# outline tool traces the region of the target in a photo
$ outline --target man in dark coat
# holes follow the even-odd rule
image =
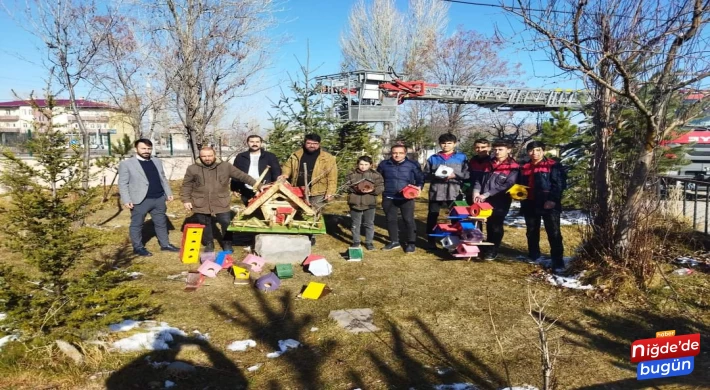
[[[236,168],[257,180],[267,167],[271,167],[261,183],[266,184],[276,181],[281,174],[281,169],[277,156],[263,149],[263,139],[258,135],[249,135],[247,138],[247,145],[249,150],[238,154],[235,158],[233,164]],[[231,191],[240,193],[242,202],[246,205],[249,199],[256,195],[251,186],[241,181],[235,180],[231,180]]]
[[[543,221],[551,250],[552,269],[564,268],[563,255],[563,241],[560,228],[561,201],[564,188],[563,169],[562,165],[557,161],[544,157],[545,144],[538,141],[532,141],[525,147],[531,160],[521,166],[518,183],[528,187],[528,199],[521,201],[521,212],[525,219],[526,223],[529,258],[535,260],[541,256],[539,245],[541,220]]]
[[[200,224],[205,225],[202,236],[202,242],[205,252],[214,251],[212,224],[212,217],[216,217],[217,221],[221,226],[223,235],[222,246],[224,250],[232,250],[232,241],[231,232],[226,231],[231,222],[231,214],[230,203],[231,197],[229,185],[230,179],[235,179],[252,186],[256,185],[256,180],[227,162],[217,161],[214,149],[206,147],[200,150],[198,162],[188,167],[183,181],[181,192],[181,198],[186,210],[194,212]]]

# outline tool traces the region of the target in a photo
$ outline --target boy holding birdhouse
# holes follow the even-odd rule
[[[374,250],[373,240],[374,236],[374,221],[377,202],[377,198],[384,190],[384,180],[382,176],[372,168],[372,158],[368,156],[360,156],[357,161],[357,167],[346,176],[346,191],[348,194],[348,202],[352,223],[351,227],[353,239],[351,247],[359,247],[361,236],[361,226],[365,226],[365,241],[364,245],[367,250]]]

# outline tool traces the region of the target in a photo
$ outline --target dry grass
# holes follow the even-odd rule
[[[534,349],[536,334],[526,310],[528,284],[541,293],[554,295],[548,315],[558,319],[559,330],[566,334],[555,374],[559,389],[639,389],[652,385],[661,388],[700,388],[700,383],[710,383],[707,356],[697,359],[695,372],[687,377],[669,378],[651,383],[636,382],[634,365],[629,362],[629,346],[634,339],[652,337],[657,330],[676,329],[678,334],[697,332],[710,335],[710,317],[705,310],[698,319],[689,319],[671,307],[663,311],[635,302],[598,302],[578,291],[559,290],[530,278],[534,266],[512,260],[525,251],[524,229],[507,229],[501,259],[494,262],[443,261],[439,256],[418,249],[416,253],[366,251],[364,262],[347,263],[338,256],[349,244],[348,220],[342,201],[328,207],[329,235],[319,237],[313,252],[326,256],[336,269],[330,277],[318,278],[299,270],[274,293],[261,293],[248,286],[235,286],[224,272],[194,293],[183,292],[184,282],[166,280],[166,276],[194,268],[180,263],[177,255],[159,252],[154,238],[146,245],[156,255],[147,259],[131,257],[126,250],[128,215],[125,211],[101,226],[104,231],[102,256],[139,270],[146,275],[135,282],[152,288],[163,309],[156,319],[190,332],[196,329],[211,336],[209,345],[186,339],[182,348],[154,353],[121,355],[92,352],[90,362],[84,368],[75,368],[54,352],[38,364],[0,365],[0,388],[115,389],[149,388],[149,382],[163,383],[166,378],[175,381],[179,389],[228,388],[279,389],[357,389],[428,388],[433,383],[472,382],[484,390],[505,386],[505,375],[488,311],[487,295],[492,303],[492,312],[514,385],[525,383],[541,386],[540,359]],[[331,310],[372,307],[380,333],[349,335],[326,317]],[[184,378],[170,378],[163,369],[156,370],[144,363],[147,355],[154,361],[184,360],[198,366],[197,374]],[[295,298],[304,285],[312,280],[325,281],[334,292],[315,302]],[[278,339],[296,338],[305,346],[275,359],[267,359],[264,354],[276,350]],[[177,228],[170,233],[172,243],[180,244],[180,226],[187,216],[177,200],[170,205],[171,221]],[[228,352],[225,347],[230,342],[250,338],[257,341],[257,347],[246,352]],[[578,228],[564,227],[566,250],[570,255],[580,238]],[[378,250],[385,242],[384,216],[378,211],[376,237]],[[417,204],[418,231],[423,240],[426,202]],[[108,206],[90,222],[98,225],[116,212],[114,204]],[[452,372],[438,376],[435,368],[451,367]],[[250,374],[245,368],[263,362],[259,370]],[[707,275],[690,275],[694,278],[707,282]],[[95,375],[103,371],[115,371],[110,375]]]

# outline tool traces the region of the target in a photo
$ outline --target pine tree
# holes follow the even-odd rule
[[[97,232],[81,224],[95,210],[99,188],[82,189],[84,161],[80,152],[67,147],[68,138],[52,124],[53,101],[50,96],[47,107],[33,106],[47,117],[47,122],[35,122],[34,136],[25,147],[33,154],[37,164],[31,165],[8,150],[2,150],[4,168],[0,176],[0,183],[6,191],[9,204],[2,206],[0,219],[5,228],[4,245],[29,266],[28,272],[32,278],[0,262],[0,311],[7,313],[9,322],[29,337],[45,334],[79,336],[78,332],[101,326],[125,317],[144,317],[155,309],[146,298],[150,291],[121,283],[131,278],[122,270],[112,270],[109,266],[86,272],[77,267],[97,245]]]
[[[374,133],[374,129],[369,125],[361,123],[349,122],[339,127],[338,132],[329,138],[328,142],[328,146],[331,151],[336,154],[338,169],[338,183],[343,184],[348,173],[356,167],[358,157],[365,155],[370,156],[376,161],[378,160],[376,155],[380,149],[380,143],[372,140]]]
[[[543,142],[547,147],[549,149],[557,149],[560,156],[564,154],[567,146],[578,131],[578,126],[571,123],[571,112],[561,108],[559,112],[550,112],[551,117],[549,121],[542,123],[541,130],[541,134],[536,137],[536,140]]]

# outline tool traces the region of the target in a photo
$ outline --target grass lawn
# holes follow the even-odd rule
[[[490,262],[454,260],[444,253],[428,253],[418,248],[414,255],[398,250],[387,252],[379,250],[387,241],[383,213],[378,209],[375,251],[365,253],[363,262],[347,262],[339,256],[351,242],[345,202],[334,202],[327,210],[328,235],[319,236],[313,252],[325,256],[335,268],[332,276],[317,278],[296,268],[294,278],[285,280],[276,292],[262,293],[249,286],[236,286],[225,271],[194,292],[183,292],[184,282],[166,277],[197,267],[180,263],[177,254],[160,252],[155,237],[146,245],[155,255],[149,258],[133,258],[127,238],[129,213],[109,204],[89,222],[103,229],[104,248],[97,255],[145,274],[133,283],[151,287],[162,311],[155,319],[185,330],[210,334],[209,344],[189,337],[170,351],[128,354],[108,353],[87,345],[87,364],[78,368],[52,349],[33,362],[0,363],[0,388],[87,389],[137,389],[162,388],[166,379],[176,383],[175,389],[421,389],[437,384],[469,382],[485,390],[508,386],[507,375],[514,385],[542,386],[536,329],[526,310],[528,286],[541,298],[551,297],[546,313],[558,322],[549,336],[561,342],[561,352],[554,371],[557,389],[710,389],[710,356],[707,345],[710,326],[708,275],[699,273],[681,277],[670,277],[677,290],[694,297],[681,306],[668,299],[668,290],[661,285],[647,297],[627,301],[599,302],[587,292],[554,288],[535,276],[538,267],[514,260],[517,255],[525,254],[525,229],[507,228],[500,259]],[[675,329],[677,334],[700,333],[703,337],[692,375],[637,382],[635,364],[630,364],[630,344],[637,339],[654,337],[656,331]],[[330,310],[372,308],[378,333],[349,334],[328,317]],[[182,360],[198,367],[194,374],[174,375],[148,365],[146,357],[156,362]],[[169,233],[173,244],[180,245],[182,224],[188,216],[177,199],[168,206],[175,229]],[[308,281],[326,282],[333,292],[317,301],[296,298]],[[278,341],[291,338],[304,345],[273,360],[265,355],[278,349]],[[580,236],[578,227],[563,227],[567,256],[573,253]],[[228,352],[226,346],[234,340],[255,339],[257,346],[244,352]],[[424,243],[426,203],[421,199],[416,208],[420,244]],[[492,331],[491,318],[495,323],[503,355]],[[239,260],[246,254],[240,247],[235,247]],[[263,364],[257,371],[247,372],[247,367]],[[542,251],[548,253],[544,233]],[[111,333],[109,340],[124,336]]]

